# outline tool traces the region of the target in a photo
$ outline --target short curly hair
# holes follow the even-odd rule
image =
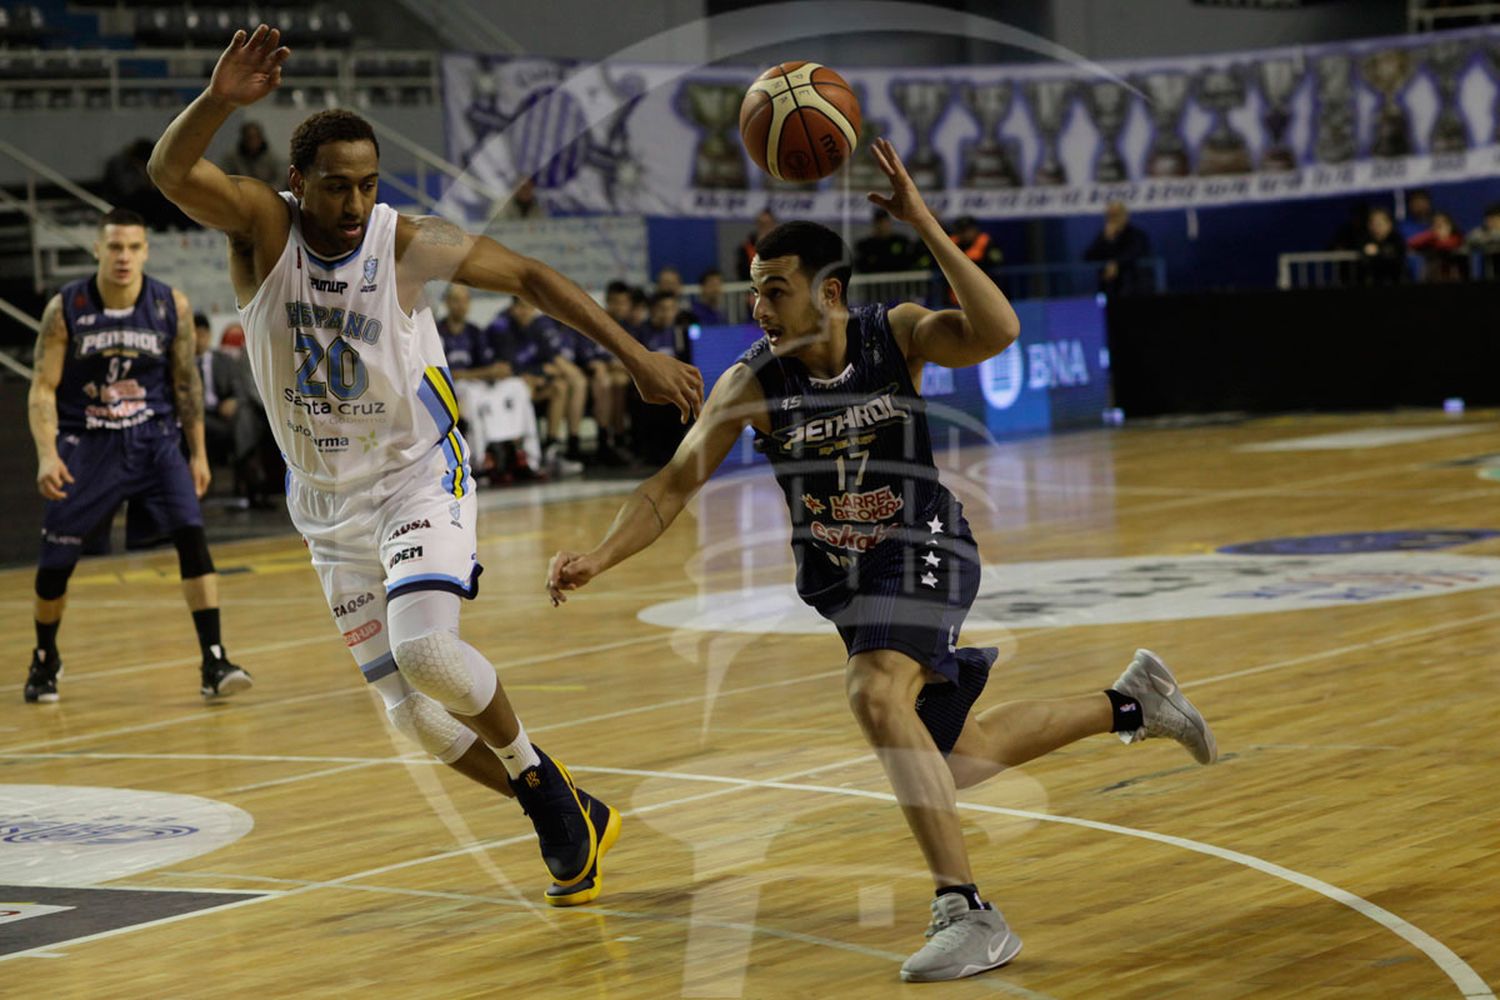
[[[356,113],[341,109],[330,109],[313,114],[298,126],[291,137],[290,152],[291,164],[304,174],[311,166],[320,147],[326,143],[346,141],[370,141],[379,157],[379,144],[371,124]]]

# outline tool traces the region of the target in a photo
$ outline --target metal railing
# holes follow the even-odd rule
[[[1373,279],[1365,257],[1357,251],[1340,250],[1288,253],[1279,255],[1277,287],[1282,290],[1350,286],[1370,283]],[[1462,280],[1493,281],[1500,277],[1500,255],[1471,249],[1454,253],[1453,259],[1461,263],[1456,276],[1446,263],[1437,275],[1429,275],[1429,269],[1434,263],[1433,259],[1418,253],[1406,253],[1401,274],[1403,280]]]
[[[184,48],[111,50],[110,49],[15,51],[0,53],[8,67],[0,82],[0,111],[75,105],[114,110],[155,102],[164,97],[175,103],[203,89],[221,52],[217,49]],[[287,78],[274,100],[283,103],[335,103],[365,106],[369,97],[416,96],[425,104],[437,104],[441,97],[439,56],[430,51],[376,50],[333,51],[313,49],[295,53],[286,68]],[[390,73],[391,67],[410,67],[410,72]]]
[[[1486,23],[1500,19],[1500,3],[1479,3],[1453,4],[1440,7],[1429,6],[1427,0],[1408,0],[1408,17],[1409,31],[1414,33],[1435,31],[1442,27],[1444,22],[1477,20]]]
[[[1308,252],[1287,253],[1279,255],[1277,266],[1277,287],[1283,289],[1336,286],[1351,284],[1356,280],[1361,254],[1355,251],[1316,251]]]

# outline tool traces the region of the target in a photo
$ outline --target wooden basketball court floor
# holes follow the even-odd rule
[[[257,686],[242,698],[206,707],[197,694],[195,647],[175,579],[175,556],[121,557],[84,564],[60,638],[67,670],[57,706],[25,706],[19,696],[30,641],[30,569],[0,573],[1,638],[11,673],[0,707],[0,915],[60,887],[88,883],[90,855],[148,866],[92,884],[102,890],[215,890],[231,905],[154,918],[130,901],[150,893],[97,892],[73,901],[76,917],[107,895],[125,923],[21,948],[58,915],[0,923],[0,995],[49,997],[1490,997],[1500,980],[1500,536],[1431,537],[1431,532],[1500,529],[1500,414],[1437,412],[1263,419],[1238,424],[1096,430],[943,453],[993,575],[965,640],[1001,646],[1002,657],[980,706],[1109,685],[1138,645],[1165,657],[1215,727],[1223,760],[1200,769],[1174,744],[1095,737],[959,795],[980,886],[1026,941],[1005,970],[932,987],[901,984],[898,962],[921,944],[931,887],[874,760],[864,748],[841,692],[842,647],[792,617],[758,635],[727,629],[791,578],[779,497],[765,477],[719,481],[656,547],[579,594],[565,608],[549,608],[541,587],[546,561],[557,547],[590,544],[606,528],[618,496],[489,511],[480,520],[486,573],[465,633],[499,665],[535,740],[627,815],[598,903],[566,912],[540,906],[544,872],[514,806],[432,764],[391,732],[354,669],[295,537],[219,545],[226,641]],[[254,820],[233,836],[158,863],[107,837],[21,840],[14,815],[47,821],[29,796],[62,786],[164,792],[235,808]],[[1219,546],[1326,535],[1269,554],[1214,555]],[[5,866],[7,848],[41,861]]]

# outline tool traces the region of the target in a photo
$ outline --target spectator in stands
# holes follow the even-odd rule
[[[468,319],[471,302],[469,288],[453,283],[444,294],[445,316],[438,326],[448,366],[453,377],[466,439],[469,444],[476,475],[491,483],[537,480],[543,459],[538,428],[528,383],[514,375],[509,364],[497,360],[489,337]]]
[[[976,219],[971,216],[962,216],[956,220],[950,238],[966,255],[983,269],[999,266],[1003,261],[1003,253],[993,245],[990,235],[981,229]]]
[[[199,313],[194,316],[196,346],[204,393],[205,427],[211,461],[226,461],[233,470],[234,491],[243,506],[266,507],[271,505],[267,495],[283,480],[284,470],[259,393],[255,386],[244,351],[244,332],[239,323],[231,324],[223,331],[218,348],[214,350],[211,326],[206,315]]]
[[[1127,207],[1121,201],[1112,201],[1106,206],[1103,229],[1083,254],[1086,261],[1103,263],[1099,275],[1099,290],[1110,296],[1135,294],[1150,289],[1142,273],[1141,262],[1151,254],[1150,239],[1144,231],[1130,222]]]
[[[1464,238],[1457,228],[1451,216],[1444,212],[1433,213],[1431,228],[1411,237],[1408,242],[1408,248],[1422,257],[1422,280],[1429,283],[1447,283],[1465,280],[1467,276],[1467,262],[1464,252]]]
[[[778,221],[775,214],[767,207],[756,216],[755,228],[742,243],[740,248],[738,273],[739,279],[748,281],[750,277],[750,265],[755,256],[755,248],[758,241],[776,227]]]
[[[668,292],[677,297],[681,298],[683,283],[680,271],[675,266],[667,265],[658,270],[655,285],[655,293]]]
[[[632,288],[630,292],[631,300],[629,318],[630,324],[627,328],[637,335],[639,340],[641,330],[648,322],[650,315],[650,301],[644,290],[640,288]]]
[[[135,140],[107,160],[101,186],[102,196],[116,207],[136,212],[144,218],[149,229],[186,228],[192,224],[181,211],[161,194],[149,177],[147,166],[154,147],[153,140],[143,137]]]
[[[622,281],[616,280],[609,283],[606,289],[604,306],[607,313],[628,332],[634,333],[632,315],[633,292],[631,286]]]
[[[677,323],[679,312],[677,295],[669,291],[658,290],[650,298],[649,317],[637,334],[638,338],[648,349],[676,356],[680,354]]]
[[[287,163],[277,157],[266,140],[262,126],[250,120],[241,126],[238,142],[222,165],[225,173],[256,178],[278,191],[288,187]]]
[[[1397,232],[1390,212],[1383,208],[1373,208],[1368,215],[1366,239],[1360,249],[1361,257],[1361,279],[1368,284],[1398,284],[1405,280],[1406,245]]]
[[[634,450],[648,465],[663,465],[674,453],[686,431],[678,415],[671,407],[646,404],[632,386],[629,394]],[[658,291],[651,296],[648,320],[637,332],[638,339],[649,349],[684,359],[688,356],[685,332],[679,321],[681,317],[677,298],[669,292]]]
[[[628,464],[633,460],[626,448],[628,424],[628,394],[632,381],[622,362],[607,352],[595,352],[591,341],[587,346],[580,348],[584,363],[578,364],[590,378],[591,394],[594,404],[594,417],[601,433],[595,459],[603,464]],[[638,325],[632,321],[633,289],[623,281],[612,281],[606,289],[605,308],[609,315],[627,331],[636,337]]]
[[[543,466],[551,475],[562,476],[580,474],[582,466],[578,459],[578,431],[586,403],[587,380],[576,366],[558,355],[564,332],[551,318],[544,315],[531,303],[518,297],[501,322],[501,333],[493,342],[497,360],[506,362],[530,387],[533,399],[547,402],[548,443],[543,452]]]
[[[1414,189],[1405,195],[1405,216],[1398,226],[1398,231],[1403,240],[1409,243],[1412,239],[1433,227],[1434,219],[1434,207],[1430,193],[1424,189]]]
[[[1485,209],[1482,225],[1473,229],[1467,237],[1466,248],[1470,253],[1479,254],[1479,276],[1486,280],[1493,280],[1500,276],[1500,203],[1494,203]]]
[[[918,269],[924,270],[931,266],[924,253],[919,256],[916,248],[921,246],[920,241],[915,241],[896,231],[888,213],[882,209],[875,209],[873,216],[873,226],[871,234],[857,242],[855,249],[855,274],[887,273]]]
[[[545,204],[536,197],[534,177],[527,177],[515,188],[510,197],[495,213],[495,218],[504,221],[510,221],[545,218],[550,214]]]
[[[699,293],[690,305],[696,323],[705,326],[720,325],[725,322],[723,310],[723,282],[721,272],[716,268],[710,268],[702,273],[699,279]]]
[[[204,428],[207,453],[211,465],[230,466],[234,455],[234,438],[232,419],[237,404],[235,382],[232,369],[228,364],[220,363],[213,345],[212,327],[205,313],[199,312],[194,315],[195,343],[204,392]]]

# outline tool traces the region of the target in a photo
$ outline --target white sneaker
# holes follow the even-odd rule
[[[900,971],[901,980],[911,982],[932,982],[959,979],[1002,966],[1013,960],[1022,948],[1021,939],[1011,932],[998,909],[971,910],[964,896],[950,893],[935,898],[931,904],[933,919],[926,933],[929,942],[905,962]]]
[[[1199,764],[1212,764],[1218,757],[1216,741],[1211,730],[1199,712],[1183,694],[1173,674],[1161,660],[1149,650],[1138,649],[1131,663],[1113,686],[1114,690],[1133,698],[1140,703],[1143,717],[1141,727],[1132,732],[1118,733],[1123,742],[1132,743],[1151,737],[1164,737],[1172,739],[1184,746]]]

